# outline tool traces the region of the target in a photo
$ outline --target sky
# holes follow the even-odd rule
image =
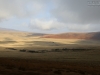
[[[0,27],[3,28],[15,29],[16,30],[32,32],[45,33],[57,33],[74,32],[93,32],[100,31],[100,0],[0,0]]]

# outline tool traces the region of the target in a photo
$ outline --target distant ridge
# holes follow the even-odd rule
[[[43,36],[47,34],[41,33],[37,33],[24,31],[17,30],[4,28],[0,28],[0,32],[6,33],[10,32],[8,33],[27,33],[26,37],[30,37],[37,36]]]
[[[0,26],[0,31],[4,31],[13,32],[21,32],[32,33],[32,32],[23,31],[14,29],[2,28]]]
[[[0,31],[19,31],[17,30],[12,29],[2,28],[0,27]]]
[[[30,33],[26,36],[28,37],[37,36],[41,36],[43,38],[49,38],[62,39],[80,39],[83,40],[81,39],[92,40],[100,40],[100,32],[96,32],[82,33],[76,33],[72,32],[74,33],[71,32],[67,33],[55,34],[51,34],[37,33],[29,32],[16,30],[12,29],[2,28],[0,28],[0,32],[3,32],[1,31],[6,32],[4,31],[9,32],[23,32]]]
[[[100,32],[90,32],[88,33],[66,33],[58,34],[44,35],[43,38],[50,38],[63,39],[81,39],[94,40],[100,40]]]

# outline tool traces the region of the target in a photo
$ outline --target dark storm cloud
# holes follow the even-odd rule
[[[54,0],[56,7],[53,11],[52,9],[52,12],[51,12],[53,16],[55,16],[58,20],[59,18],[59,21],[66,23],[66,25],[69,29],[69,30],[73,29],[71,30],[80,30],[80,28],[77,28],[78,26],[81,27],[82,25],[83,29],[84,30],[88,30],[86,31],[90,30],[90,31],[94,30],[98,30],[98,27],[100,27],[100,0],[93,0],[95,1],[87,0]]]

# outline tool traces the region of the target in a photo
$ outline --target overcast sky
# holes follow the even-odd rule
[[[0,27],[4,28],[8,28],[13,29],[25,31],[39,32],[44,33],[54,33],[71,32],[89,32],[100,31],[100,0],[0,0]]]

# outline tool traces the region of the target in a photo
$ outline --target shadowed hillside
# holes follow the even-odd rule
[[[42,37],[44,38],[52,38],[65,39],[80,39],[93,40],[100,40],[100,32],[93,32],[89,33],[66,33],[58,34],[46,35]]]

